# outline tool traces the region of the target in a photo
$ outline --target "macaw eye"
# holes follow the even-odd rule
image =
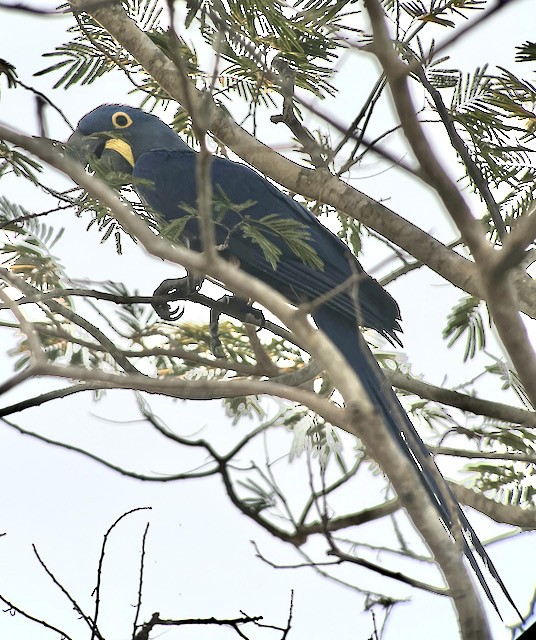
[[[112,122],[115,128],[119,128],[120,129],[129,127],[133,122],[130,116],[124,112],[120,111],[114,113],[112,117]]]

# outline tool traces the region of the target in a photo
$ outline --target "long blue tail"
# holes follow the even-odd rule
[[[453,521],[458,518],[464,534],[464,552],[488,598],[499,614],[497,605],[483,575],[469,542],[476,551],[514,609],[521,616],[491,560],[450,489],[443,479],[429,451],[416,430],[358,329],[355,320],[339,314],[332,308],[324,306],[315,310],[314,317],[316,324],[332,341],[346,358],[358,376],[369,398],[383,418],[386,425],[401,448],[421,476],[422,482],[438,512],[439,516],[448,530],[452,532]]]

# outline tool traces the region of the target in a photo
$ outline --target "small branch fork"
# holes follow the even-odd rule
[[[241,639],[248,640],[248,636],[242,630],[244,626],[249,624],[261,628],[278,632],[281,640],[285,640],[291,629],[293,606],[293,592],[291,594],[288,619],[285,627],[263,623],[263,616],[250,616],[241,611],[242,616],[233,618],[192,618],[174,619],[162,618],[159,613],[154,613],[147,623],[138,624],[142,601],[143,579],[146,550],[146,540],[149,527],[147,522],[143,535],[140,552],[140,564],[138,594],[133,631],[131,636],[132,640],[149,640],[149,634],[156,626],[227,626],[234,630]],[[103,563],[107,542],[111,533],[122,520],[135,512],[150,509],[150,507],[139,507],[122,514],[109,528],[104,537],[101,550],[101,554],[97,570],[97,585],[94,591],[95,601],[95,610],[93,616],[86,615],[76,600],[49,568],[33,544],[34,554],[42,568],[68,600],[73,609],[78,615],[89,627],[91,631],[91,640],[105,640],[105,634],[98,628],[98,620],[101,602],[101,586],[104,572]],[[51,624],[34,616],[1,595],[0,600],[8,607],[3,613],[19,614],[31,621],[43,627],[59,634],[62,640],[74,640],[68,634]]]
[[[295,73],[283,59],[275,59],[272,65],[279,71],[280,87],[283,98],[283,109],[281,114],[271,116],[270,119],[274,124],[281,123],[285,123],[290,130],[303,147],[303,151],[309,155],[315,167],[325,167],[327,163],[326,153],[316,141],[312,135],[303,125],[296,116],[294,102],[294,95]]]
[[[248,640],[248,636],[242,631],[242,627],[249,624],[266,629],[270,629],[282,632],[281,640],[287,637],[291,627],[291,613],[286,627],[280,627],[261,623],[263,616],[250,616],[244,615],[238,618],[224,619],[219,619],[214,617],[206,618],[178,619],[163,619],[158,612],[154,613],[149,621],[141,626],[138,632],[134,635],[132,640],[148,640],[150,632],[157,626],[171,626],[175,627],[186,626],[227,626],[234,630],[239,637]],[[292,612],[292,600],[291,605],[290,612]]]

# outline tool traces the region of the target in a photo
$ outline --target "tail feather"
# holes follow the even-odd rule
[[[428,449],[416,430],[363,338],[353,319],[338,314],[328,307],[319,307],[313,315],[317,325],[332,341],[346,358],[358,376],[369,398],[383,418],[387,427],[404,452],[420,474],[424,486],[446,528],[452,533],[453,522],[458,519],[464,534],[464,552],[483,589],[494,608],[499,613],[497,605],[473,552],[473,548],[480,557],[492,576],[497,582],[510,604],[522,618],[491,560],[448,485],[444,481]]]

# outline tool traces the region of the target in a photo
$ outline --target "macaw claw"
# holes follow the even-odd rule
[[[154,290],[153,297],[152,307],[161,319],[167,321],[175,321],[181,318],[184,313],[184,307],[181,305],[175,306],[170,303],[182,300],[187,300],[192,294],[197,292],[201,285],[201,282],[188,274],[182,278],[165,280]]]
[[[259,330],[265,326],[265,318],[262,311],[253,307],[247,302],[241,298],[229,295],[225,295],[217,302],[226,305],[226,310],[230,315],[246,322],[252,319],[259,324]],[[210,315],[210,347],[212,352],[215,357],[223,357],[225,356],[219,335],[219,320],[220,316],[224,311],[212,308]]]

